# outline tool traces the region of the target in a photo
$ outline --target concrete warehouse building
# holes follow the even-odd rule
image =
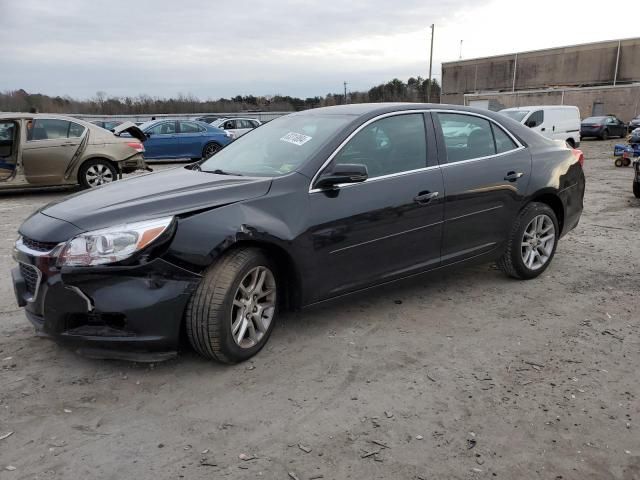
[[[640,114],[640,38],[631,38],[503,55],[442,63],[442,103],[462,104],[495,110],[503,108],[531,105],[574,105],[579,107],[582,117],[612,113],[626,122]]]

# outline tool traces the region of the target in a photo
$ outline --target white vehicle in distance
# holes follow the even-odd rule
[[[253,129],[256,128],[262,124],[259,120],[252,118],[221,118],[211,122],[211,125],[215,127],[220,128],[232,134],[233,138],[237,138],[243,135]]]
[[[575,148],[579,146],[581,138],[580,135],[581,121],[579,108],[574,106],[548,105],[550,106],[527,106],[503,109],[500,112],[536,131],[549,139],[565,141],[571,148]]]

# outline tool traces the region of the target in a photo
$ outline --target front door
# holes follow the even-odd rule
[[[52,119],[38,118],[27,122],[27,139],[22,151],[22,163],[27,181],[31,184],[44,184],[53,185],[63,183],[65,171],[83,143],[82,141],[87,133],[85,126],[69,121],[60,119]]]
[[[14,178],[16,172],[20,137],[19,127],[17,122],[12,120],[2,120],[0,123],[0,183],[5,183]]]
[[[174,119],[160,122],[145,130],[145,134],[149,134],[149,138],[144,144],[145,150],[144,157],[147,159],[165,159],[178,158],[180,150],[179,141],[177,133],[177,123]]]
[[[322,297],[318,296],[309,300],[316,301],[439,266],[443,213],[443,184],[441,171],[436,162],[435,140],[432,125],[427,129],[424,121],[431,123],[430,116],[419,113],[405,113],[379,119],[363,126],[334,157],[320,175],[331,170],[336,164],[364,164],[368,170],[368,179],[364,182],[345,185],[333,190],[312,189],[310,193],[310,217],[309,246],[318,260],[318,268],[308,272],[308,279],[313,291],[328,292]]]
[[[444,209],[444,225],[442,251],[442,264],[448,264],[501,248],[523,203],[531,173],[531,157],[527,149],[521,146],[497,123],[484,117],[470,114],[439,112],[435,116],[446,199]],[[460,136],[461,126],[468,127],[464,135]]]

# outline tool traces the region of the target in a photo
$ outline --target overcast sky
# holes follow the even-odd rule
[[[632,3],[619,4],[619,8],[585,8],[591,1],[582,0],[351,0],[206,0],[181,2],[161,0],[0,0],[0,91],[22,88],[31,92],[87,98],[102,90],[111,96],[147,94],[164,97],[190,93],[202,99],[252,94],[257,95],[279,94],[306,97],[342,91],[342,82],[347,80],[349,90],[363,90],[396,77],[406,81],[409,76],[428,75],[430,24],[435,23],[434,76],[440,81],[440,62],[458,59],[462,39],[462,58],[468,58],[631,36],[623,18]]]

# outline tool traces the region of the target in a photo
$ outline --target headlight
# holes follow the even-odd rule
[[[168,228],[172,221],[173,217],[122,225],[84,233],[75,237],[66,243],[58,257],[57,266],[89,266],[107,264],[124,260],[152,243]]]

